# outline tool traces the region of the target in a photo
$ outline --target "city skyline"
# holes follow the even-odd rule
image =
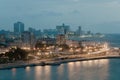
[[[64,23],[71,26],[72,29],[77,29],[78,26],[82,26],[84,30],[87,29],[93,31],[91,32],[112,33],[120,33],[119,30],[120,29],[119,25],[120,27],[119,6],[120,1],[118,0],[108,0],[104,1],[104,0],[99,1],[91,0],[92,1],[86,0],[59,0],[61,1],[55,0],[50,0],[52,1],[46,0],[47,1],[41,0],[34,0],[36,1],[30,0],[25,0],[27,1],[22,0],[18,1],[14,0],[10,1],[5,0],[1,0],[0,3],[0,8],[1,12],[0,19],[0,28],[2,29],[11,30],[12,26],[13,28],[13,23],[17,21],[20,21],[24,23],[26,28],[31,27],[33,27],[37,29],[54,28],[57,26],[55,25],[59,25],[63,23]]]
[[[58,80],[118,80],[120,79],[119,75],[120,71],[119,67],[120,65],[120,25],[120,0],[0,0],[0,80]]]
[[[35,34],[33,35],[42,35],[40,34],[45,35],[54,35],[54,36],[58,34],[68,34],[66,35],[73,34],[81,36],[79,35],[86,35],[84,34],[88,35],[89,33],[89,35],[98,34],[102,34],[99,32],[95,33],[90,31],[91,30],[84,30],[83,27],[79,26],[77,26],[77,29],[73,29],[75,30],[71,29],[71,26],[69,25],[67,25],[63,23],[60,25],[56,25],[56,27],[51,29],[51,28],[37,29],[33,27],[29,27],[27,28],[23,25],[26,25],[22,22],[18,21],[16,22],[14,22],[13,25],[12,30],[0,29],[0,31],[3,35],[3,32],[5,34],[9,32],[13,32],[15,34],[21,34],[27,31],[33,33]]]

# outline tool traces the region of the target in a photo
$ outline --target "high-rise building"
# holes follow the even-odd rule
[[[80,36],[82,33],[82,31],[81,26],[79,26],[76,32],[76,34]]]
[[[29,27],[28,31],[34,34],[35,38],[37,38],[37,39],[41,37],[42,35],[42,33],[40,29],[38,30],[37,30],[33,28]]]
[[[70,30],[70,26],[66,25],[63,23],[62,25],[58,26],[56,26],[57,32],[58,30],[58,34],[67,34]]]
[[[15,24],[14,22],[14,32],[16,33],[20,33],[24,32],[24,23],[20,22],[16,22]]]
[[[43,35],[44,35],[50,38],[55,38],[57,34],[57,30],[55,29],[44,29],[43,31]]]
[[[78,29],[78,34],[81,35],[82,31],[81,26],[79,26]]]
[[[37,30],[36,29],[29,27],[28,31],[33,33]]]
[[[0,34],[0,43],[4,43],[5,41],[5,35],[4,34]]]

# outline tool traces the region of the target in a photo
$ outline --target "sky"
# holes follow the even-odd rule
[[[111,33],[120,33],[120,0],[0,0],[0,29],[10,30],[13,31],[13,23],[20,21],[24,23],[25,24],[25,28],[32,27],[38,29],[44,29],[55,28],[56,25],[60,25],[63,23],[67,24],[65,25],[70,25],[70,26],[72,30],[76,30],[78,26],[82,26],[82,29],[85,30],[91,30],[92,32]]]

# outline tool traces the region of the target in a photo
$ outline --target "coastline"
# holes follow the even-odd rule
[[[82,61],[94,60],[105,59],[120,59],[120,56],[116,55],[118,56],[101,56],[97,57],[83,58],[78,58],[68,59],[58,60],[54,60],[42,61],[36,62],[38,63],[34,62],[32,63],[26,62],[22,63],[24,62],[14,63],[0,64],[0,70],[3,70],[15,68],[24,68],[28,66],[32,67],[33,66],[44,66],[49,65],[53,66],[58,65],[65,63],[71,62]]]

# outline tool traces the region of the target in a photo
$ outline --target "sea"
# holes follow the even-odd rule
[[[83,41],[97,42],[106,42],[110,45],[108,46],[115,47],[120,47],[120,34],[104,34],[103,37],[98,36],[96,37],[92,37],[78,38],[71,38],[72,40]]]
[[[48,66],[36,66],[32,67],[28,66],[24,68],[11,68],[13,69],[0,70],[0,80],[120,80],[120,75],[119,77],[120,71],[120,59],[116,58],[118,59],[104,59],[96,60],[82,61],[78,61],[74,62],[64,63],[60,65]],[[91,40],[100,41],[106,41],[108,42],[110,46],[116,47],[120,47],[120,34],[106,34],[105,37],[101,38],[95,38]]]

